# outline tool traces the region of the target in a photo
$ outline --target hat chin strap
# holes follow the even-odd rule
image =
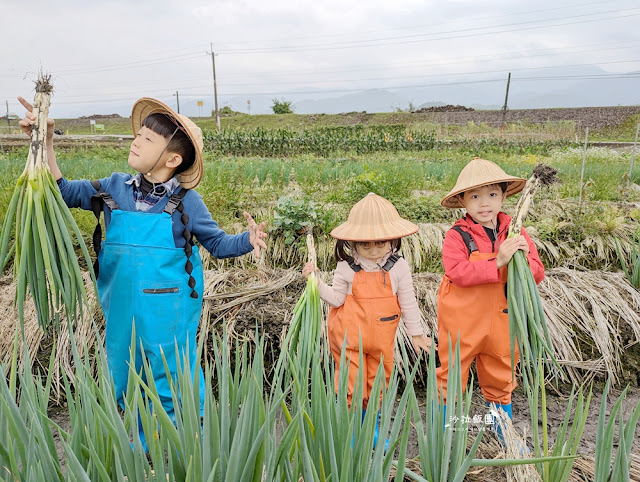
[[[158,158],[154,164],[146,175],[147,176],[153,180],[159,182],[157,183],[161,183],[165,182],[158,179],[154,177],[151,173],[155,168],[160,160],[167,149],[171,141],[179,129],[179,125],[176,128],[169,138],[167,144],[163,150],[161,152]]]

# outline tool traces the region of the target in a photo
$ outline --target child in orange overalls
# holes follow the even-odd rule
[[[505,198],[522,190],[527,180],[507,175],[496,163],[475,157],[462,170],[453,189],[441,202],[442,206],[450,208],[464,207],[467,212],[465,217],[458,220],[445,236],[442,252],[445,273],[438,292],[438,352],[441,365],[437,370],[438,383],[446,396],[449,356],[449,335],[453,350],[460,332],[460,355],[462,386],[466,386],[471,363],[475,360],[479,386],[488,405],[494,403],[512,419],[511,395],[516,385],[511,369],[511,354],[506,293],[507,264],[517,249],[524,251],[537,284],[544,278],[544,269],[534,244],[523,227],[521,236],[506,239],[511,217],[500,210]],[[514,366],[518,363],[519,355],[516,344]]]
[[[383,362],[387,386],[392,372],[395,337],[401,315],[416,351],[430,349],[430,339],[423,335],[423,330],[409,266],[405,260],[396,254],[400,250],[401,238],[418,232],[418,226],[401,218],[392,203],[372,192],[352,207],[347,221],[333,230],[330,235],[337,239],[335,250],[336,267],[332,287],[318,280],[320,297],[331,306],[327,325],[330,348],[336,364],[336,392],[344,337],[348,372],[348,401],[350,406],[360,362],[360,336],[362,340],[363,405],[365,409],[371,396],[372,387],[379,365]],[[306,278],[316,267],[308,262],[302,271]],[[374,447],[378,436],[377,423],[374,435]]]

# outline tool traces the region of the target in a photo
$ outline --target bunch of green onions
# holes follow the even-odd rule
[[[32,129],[30,147],[26,166],[18,180],[4,220],[0,237],[0,259],[3,268],[14,254],[13,273],[17,280],[16,301],[20,323],[24,326],[24,305],[28,286],[34,302],[40,326],[46,330],[52,320],[58,325],[63,306],[69,321],[75,320],[82,312],[87,302],[87,294],[70,232],[73,231],[90,270],[91,266],[90,257],[80,232],[49,169],[46,150],[47,120],[52,89],[49,76],[41,75],[36,83],[36,94],[32,109],[37,121]],[[12,231],[15,239],[14,244],[10,246]]]
[[[322,309],[316,276],[313,271],[308,277],[307,284],[293,311],[293,318],[287,334],[286,341],[290,357],[297,360],[296,365],[304,370],[301,374],[308,373],[313,358],[319,351],[322,326]],[[316,265],[316,256],[312,234],[310,232],[307,236],[307,245],[309,256],[309,261]]]
[[[508,264],[507,291],[512,368],[514,374],[515,346],[517,342],[520,353],[522,373],[525,387],[533,383],[539,358],[543,359],[548,370],[556,377],[561,374],[560,366],[555,358],[539,291],[523,251],[517,250]],[[508,237],[510,238],[521,234],[523,220],[527,213],[534,195],[538,187],[555,182],[556,171],[548,166],[540,165],[534,169],[532,177],[528,180],[516,207],[516,211],[509,229]]]

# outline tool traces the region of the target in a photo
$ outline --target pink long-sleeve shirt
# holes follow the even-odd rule
[[[420,310],[417,302],[410,269],[408,264],[404,258],[400,258],[388,273],[391,280],[393,293],[397,296],[402,316],[407,332],[411,336],[418,336],[423,335]],[[347,295],[352,293],[352,287],[354,276],[354,272],[347,262],[341,260],[337,265],[334,275],[332,287],[318,279],[320,297],[331,306],[336,308],[344,304]],[[392,253],[388,253],[377,263],[364,259],[355,254],[354,261],[362,267],[366,272],[379,271]]]

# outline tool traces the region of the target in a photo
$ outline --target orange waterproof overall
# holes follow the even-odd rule
[[[386,380],[385,385],[388,385],[393,366],[393,354],[396,332],[399,322],[401,312],[396,295],[393,294],[391,279],[388,272],[395,261],[390,259],[392,263],[387,262],[381,271],[366,272],[357,265],[350,265],[355,272],[352,287],[352,294],[348,294],[343,305],[337,308],[330,308],[328,323],[328,335],[331,351],[336,364],[335,386],[337,393],[342,346],[346,336],[345,352],[348,374],[348,402],[350,407],[359,366],[360,335],[362,339],[363,363],[363,405],[366,409],[371,393],[373,384],[380,362],[383,362]]]
[[[446,399],[449,357],[449,334],[451,338],[451,350],[454,355],[458,332],[460,332],[460,357],[462,386],[464,391],[468,382],[470,367],[475,358],[478,381],[486,401],[501,404],[511,404],[511,394],[516,386],[515,377],[512,378],[509,326],[505,285],[507,278],[507,266],[499,269],[500,279],[499,283],[487,283],[466,287],[457,286],[444,274],[438,293],[438,352],[441,365],[436,371],[438,386],[442,386]],[[469,257],[470,261],[488,260],[496,257],[496,253],[482,253],[473,250]],[[514,368],[518,363],[519,353],[516,344]]]

